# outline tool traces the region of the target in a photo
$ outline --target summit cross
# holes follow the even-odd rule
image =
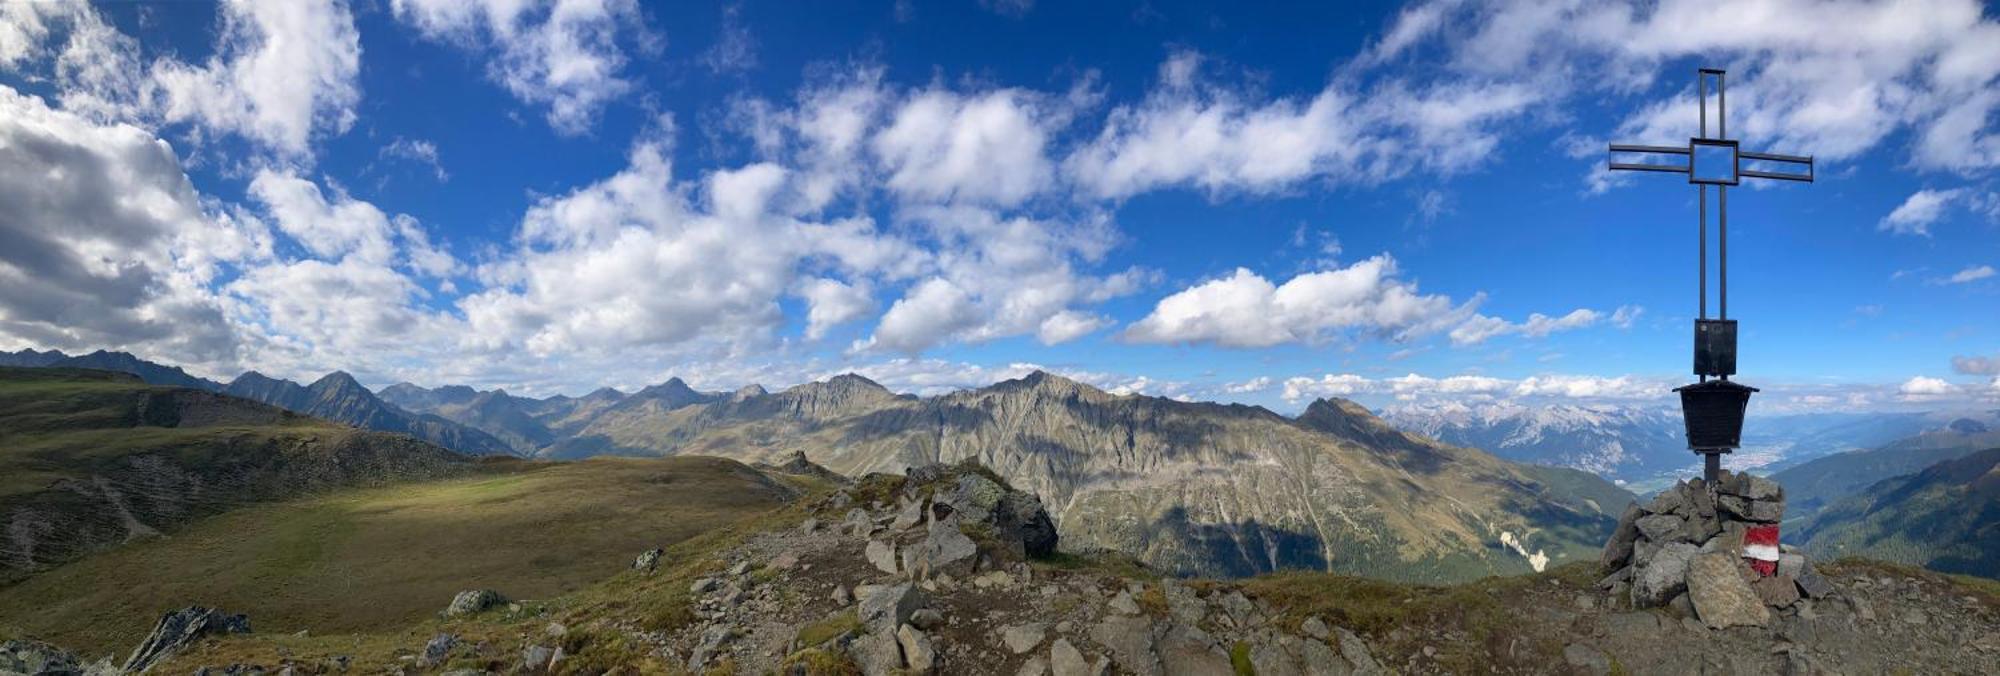
[[[1727,198],[1729,186],[1739,185],[1744,178],[1808,182],[1814,181],[1814,159],[1810,157],[1741,150],[1739,141],[1728,136],[1726,122],[1725,70],[1700,68],[1697,77],[1700,125],[1699,135],[1691,138],[1685,147],[1610,143],[1610,170],[1683,173],[1699,190],[1698,224],[1698,314],[1694,329],[1693,370],[1699,382],[1679,388],[1690,449],[1704,457],[1704,479],[1712,484],[1719,477],[1720,456],[1740,446],[1742,422],[1750,395],[1758,389],[1728,381],[1736,372],[1737,321],[1727,318]],[[1708,313],[1708,196],[1711,185],[1716,189],[1718,202],[1718,315],[1711,320]],[[1709,135],[1708,88],[1711,78],[1716,88],[1716,135]],[[1619,154],[1669,156],[1652,162],[1618,162]]]

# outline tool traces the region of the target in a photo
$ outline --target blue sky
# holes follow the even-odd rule
[[[1730,312],[1743,321],[1742,380],[1770,388],[1773,411],[1982,404],[2000,397],[2000,134],[2000,16],[1974,2],[1688,2],[1195,4],[994,2],[658,4],[613,0],[468,3],[401,0],[345,3],[8,4],[0,7],[1,234],[20,244],[0,257],[0,348],[124,349],[225,379],[247,368],[301,379],[343,368],[371,383],[467,384],[535,395],[643,385],[677,374],[702,387],[781,386],[855,369],[902,391],[939,392],[1047,368],[1117,390],[1298,408],[1315,396],[1346,395],[1370,403],[1522,399],[1657,403],[1685,376],[1694,304],[1695,190],[1676,175],[1607,176],[1606,141],[1681,142],[1694,131],[1693,72],[1701,64],[1730,69],[1731,130],[1749,149],[1817,155],[1819,181],[1733,190]]]

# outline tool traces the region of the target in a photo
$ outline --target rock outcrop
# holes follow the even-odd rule
[[[165,614],[145,640],[135,649],[122,668],[125,672],[140,673],[148,671],[157,663],[171,656],[206,636],[251,632],[249,617],[242,615],[231,615],[208,607],[192,606]]]

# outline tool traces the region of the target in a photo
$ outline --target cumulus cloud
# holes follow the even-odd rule
[[[206,284],[217,276],[220,264],[270,256],[270,235],[256,219],[207,212],[169,145],[146,131],[126,124],[102,124],[50,107],[42,100],[0,85],[0,241],[0,333],[46,347],[70,349],[122,347],[150,354],[173,354],[189,362],[224,362],[235,356],[236,338]]]
[[[310,155],[309,145],[316,132],[344,133],[354,122],[361,93],[356,81],[360,58],[359,36],[351,13],[345,2],[258,2],[251,0],[232,0],[221,5],[221,28],[214,57],[197,66],[165,58],[152,64],[151,74],[161,96],[161,114],[169,121],[189,121],[242,136],[292,156]]]
[[[645,18],[633,0],[481,0],[473,3],[454,0],[392,0],[394,15],[431,39],[478,52],[492,52],[487,74],[522,101],[548,106],[547,121],[559,132],[576,135],[587,131],[605,105],[629,92],[634,86],[624,73],[629,61],[628,49],[655,50],[661,39],[646,28]]]
[[[1344,267],[1298,275],[1280,285],[1246,269],[1239,269],[1230,276],[1201,283],[1161,299],[1152,312],[1125,329],[1123,338],[1138,343],[1211,343],[1227,347],[1258,348],[1290,343],[1319,344],[1342,338],[1378,337],[1401,341],[1447,330],[1454,344],[1475,345],[1496,336],[1513,334],[1534,337],[1595,325],[1604,313],[1582,308],[1557,318],[1537,313],[1518,323],[1474,313],[1481,296],[1459,304],[1445,295],[1420,293],[1415,283],[1401,279],[1394,258],[1384,253]]]
[[[1957,392],[1959,388],[1948,382],[1938,378],[1923,376],[1917,376],[1909,379],[1899,386],[1898,392],[1907,397],[1924,397],[1950,395]]]
[[[31,73],[30,66],[46,63],[59,89],[57,97],[64,109],[102,120],[144,125],[187,123],[206,133],[189,135],[196,141],[235,135],[292,162],[309,159],[315,139],[346,132],[356,120],[361,93],[357,80],[360,60],[359,36],[348,4],[337,0],[274,3],[231,0],[219,4],[212,56],[200,63],[187,63],[170,54],[145,63],[136,40],[119,32],[84,2],[9,3],[0,10],[0,64]]]
[[[1399,279],[1395,260],[1384,253],[1343,268],[1302,274],[1279,286],[1244,268],[1229,276],[1196,285],[1162,299],[1150,314],[1125,329],[1125,339],[1143,343],[1185,343],[1208,342],[1230,347],[1257,348],[1289,343],[1320,343],[1353,331],[1402,339],[1435,331],[1469,313],[1471,304],[1456,304],[1446,296],[1420,294],[1415,284]]]

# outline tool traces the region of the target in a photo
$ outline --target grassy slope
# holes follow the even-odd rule
[[[0,591],[0,631],[37,636],[91,655],[130,649],[164,610],[197,603],[249,614],[259,632],[368,632],[417,623],[441,610],[458,590],[492,587],[514,598],[548,598],[616,574],[642,549],[670,544],[779,506],[796,491],[729,460],[690,457],[653,460],[605,459],[566,464],[504,463],[493,468],[502,474],[351,491],[238,510],[203,521],[173,537],[129,545],[52,570]]]

